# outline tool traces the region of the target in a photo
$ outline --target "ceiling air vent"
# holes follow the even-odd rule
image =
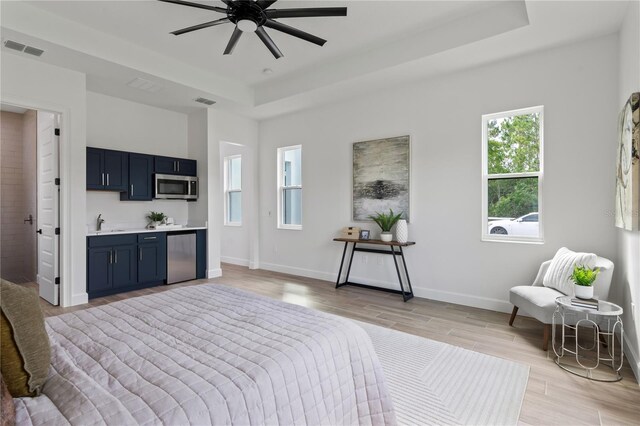
[[[215,104],[216,102],[212,100],[201,97],[199,97],[195,99],[195,101],[209,106]]]
[[[5,40],[4,44],[6,48],[22,52],[27,46],[23,44],[9,40]]]
[[[44,51],[40,49],[30,46],[26,46],[25,50],[24,48],[24,53],[25,53],[39,57],[44,53]]]
[[[155,93],[163,89],[162,87],[156,83],[142,78],[135,78],[135,79],[127,83],[127,86],[152,93]]]
[[[40,49],[10,40],[5,40],[4,45],[6,48],[18,51],[39,57],[45,52],[41,49]]]

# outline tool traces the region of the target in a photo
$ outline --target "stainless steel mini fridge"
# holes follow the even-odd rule
[[[196,232],[181,232],[173,233],[171,232],[167,234],[167,254],[168,258],[167,275],[167,284],[169,284],[196,279]]]

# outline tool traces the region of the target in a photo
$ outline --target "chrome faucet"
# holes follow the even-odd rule
[[[106,222],[105,221],[105,220],[101,218],[101,214],[100,213],[97,219],[97,231],[101,231],[102,223]]]

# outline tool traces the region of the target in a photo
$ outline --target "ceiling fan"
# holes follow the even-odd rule
[[[263,27],[267,27],[321,46],[325,44],[326,40],[277,21],[274,19],[281,18],[321,17],[347,16],[347,7],[304,8],[288,9],[268,9],[278,0],[221,0],[227,7],[221,7],[179,0],[159,0],[159,1],[208,10],[226,14],[226,17],[174,31],[170,33],[177,36],[190,32],[227,23],[232,23],[236,26],[223,54],[231,54],[243,32],[255,32],[276,59],[284,56]]]

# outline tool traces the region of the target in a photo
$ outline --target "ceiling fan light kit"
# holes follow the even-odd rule
[[[233,23],[235,27],[233,32],[224,52],[225,55],[231,54],[243,32],[254,32],[277,59],[284,56],[265,30],[264,27],[270,28],[320,46],[325,44],[326,40],[275,20],[275,19],[282,18],[327,17],[347,15],[347,7],[306,8],[286,9],[268,9],[278,0],[222,0],[226,7],[222,7],[179,0],[158,0],[164,2],[202,9],[226,14],[226,17],[174,31],[170,33],[177,36],[194,31],[228,23]]]

